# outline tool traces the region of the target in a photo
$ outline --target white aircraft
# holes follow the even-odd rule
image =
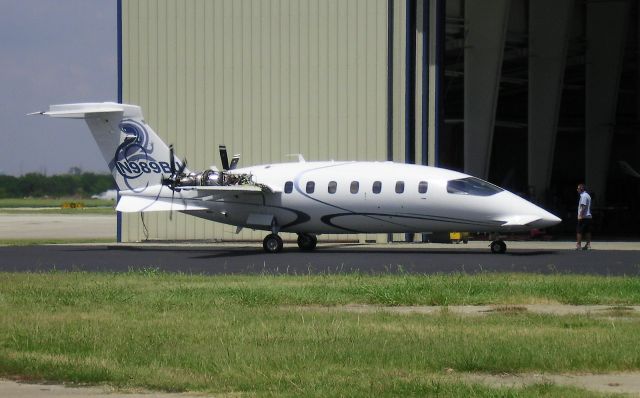
[[[282,251],[283,243],[278,232],[298,233],[297,244],[303,250],[313,250],[317,243],[317,235],[325,233],[410,233],[448,231],[490,232],[495,234],[549,227],[561,221],[558,217],[512,193],[480,179],[458,172],[434,167],[386,162],[329,161],[307,163],[300,154],[297,162],[260,165],[238,169],[239,154],[229,163],[225,146],[219,147],[223,169],[212,168],[196,173],[190,172],[186,166],[144,121],[140,106],[114,103],[82,103],[50,106],[49,111],[34,113],[56,117],[85,119],[117,183],[120,197],[116,210],[123,212],[177,211],[209,220],[237,226],[239,231],[243,228],[271,231],[262,241],[266,252],[276,253]],[[504,241],[497,239],[490,244],[491,252],[503,253],[507,250]]]

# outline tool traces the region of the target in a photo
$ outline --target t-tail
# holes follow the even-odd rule
[[[169,148],[144,121],[142,111],[139,106],[114,103],[80,103],[77,104],[51,105],[49,111],[33,113],[55,117],[72,118],[85,120],[120,190],[131,190],[137,192],[143,192],[147,187],[161,184],[163,177],[169,177],[172,173]],[[174,157],[178,168],[182,163],[178,158]]]

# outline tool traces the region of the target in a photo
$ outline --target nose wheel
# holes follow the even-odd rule
[[[269,234],[264,238],[263,243],[263,247],[266,252],[273,253],[277,253],[283,250],[283,242],[281,238],[276,234]]]
[[[310,251],[314,250],[317,244],[317,237],[313,235],[309,234],[299,233],[298,236],[297,243],[300,249],[304,251]]]
[[[507,246],[505,242],[501,240],[494,240],[490,245],[491,252],[497,254],[502,254],[506,252]]]

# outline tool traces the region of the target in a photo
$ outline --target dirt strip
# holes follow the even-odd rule
[[[53,384],[31,384],[6,380],[0,380],[0,397],[23,398],[71,398],[75,397],[90,398],[179,398],[208,397],[212,395],[205,395],[197,393],[170,393],[143,391],[141,392],[118,392],[106,386],[85,387],[83,386],[69,386]]]
[[[496,388],[521,388],[529,385],[540,384],[552,384],[577,387],[586,390],[611,394],[627,394],[640,397],[640,372],[620,372],[618,373],[596,374],[539,374],[535,373],[519,374],[500,374],[496,375],[472,373],[451,374],[447,376],[466,383],[482,384]],[[168,393],[143,391],[145,392],[117,392],[108,387],[71,387],[62,385],[42,384],[28,384],[5,380],[0,380],[0,397],[25,398],[57,398],[66,397],[101,398],[178,398],[207,397],[211,396],[201,393]]]
[[[507,388],[517,388],[535,384],[552,384],[577,387],[591,391],[601,392],[611,394],[616,393],[629,394],[633,396],[640,396],[640,373],[583,374],[510,374],[498,375],[476,374],[464,374],[460,376],[462,381],[488,385],[492,387]]]
[[[640,305],[579,305],[545,304],[481,305],[475,306],[469,305],[447,306],[383,306],[360,304],[349,304],[342,306],[316,306],[282,307],[286,309],[295,309],[311,311],[340,311],[360,313],[366,313],[387,312],[401,314],[416,314],[435,315],[445,313],[472,316],[480,316],[501,313],[507,314],[522,313],[557,315],[561,316],[570,315],[610,316],[623,317],[627,315],[631,317],[640,315]]]

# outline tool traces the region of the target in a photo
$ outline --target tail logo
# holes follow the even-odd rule
[[[154,145],[149,139],[149,135],[144,125],[134,120],[123,120],[119,125],[120,130],[127,136],[121,144],[117,147],[111,167],[112,173],[115,169],[124,179],[125,183],[129,189],[135,189],[131,186],[129,181],[137,179],[144,175],[153,174],[171,174],[171,168],[168,162],[156,160],[153,155],[154,149]]]

